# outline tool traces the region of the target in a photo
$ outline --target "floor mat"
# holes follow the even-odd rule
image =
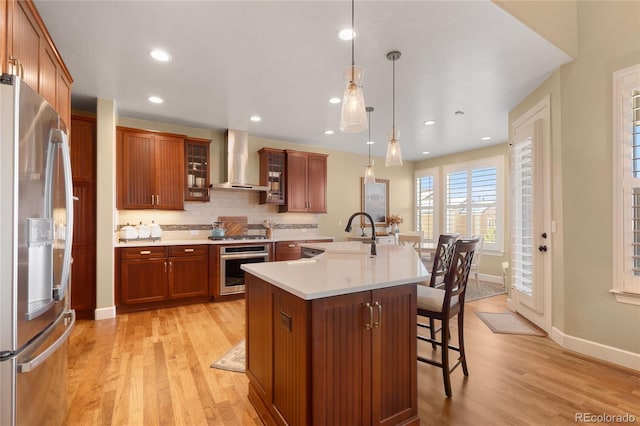
[[[527,323],[527,321],[519,317],[517,314],[510,312],[495,313],[491,312],[476,312],[476,314],[489,328],[492,332],[500,334],[514,334],[540,336],[544,336],[546,335],[531,325]]]
[[[245,340],[243,340],[230,350],[219,359],[211,364],[211,367],[214,368],[238,372],[245,372]]]

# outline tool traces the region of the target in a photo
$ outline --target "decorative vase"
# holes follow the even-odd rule
[[[399,224],[393,224],[393,232],[394,234],[398,234],[400,232],[399,229]]]

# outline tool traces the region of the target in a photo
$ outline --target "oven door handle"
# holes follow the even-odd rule
[[[243,253],[241,254],[226,254],[220,255],[220,259],[238,259],[259,258],[265,258],[269,256],[269,253]]]

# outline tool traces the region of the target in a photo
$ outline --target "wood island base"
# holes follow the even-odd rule
[[[316,425],[327,424],[374,425],[419,425],[417,414],[416,284],[407,284],[310,300],[305,300],[247,272],[246,276],[247,374],[249,381],[249,399],[264,422],[269,425]]]

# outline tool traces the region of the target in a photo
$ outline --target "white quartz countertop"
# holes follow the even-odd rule
[[[202,238],[186,239],[163,239],[154,241],[148,240],[133,240],[125,242],[116,241],[113,247],[130,247],[153,246],[189,245],[210,244],[235,244],[239,243],[243,244],[252,243],[257,243],[287,241],[299,241],[325,239],[333,240],[333,237],[320,236],[316,235],[303,235],[305,236],[283,237],[267,239],[248,239],[226,240],[210,240],[206,237]]]
[[[394,245],[382,245],[377,247],[377,256],[369,256],[371,245],[353,242],[313,243],[302,244],[303,247],[325,250],[325,252],[313,258],[290,261],[244,264],[240,267],[245,271],[305,300],[310,300],[425,281],[429,279],[429,274],[413,247]]]

